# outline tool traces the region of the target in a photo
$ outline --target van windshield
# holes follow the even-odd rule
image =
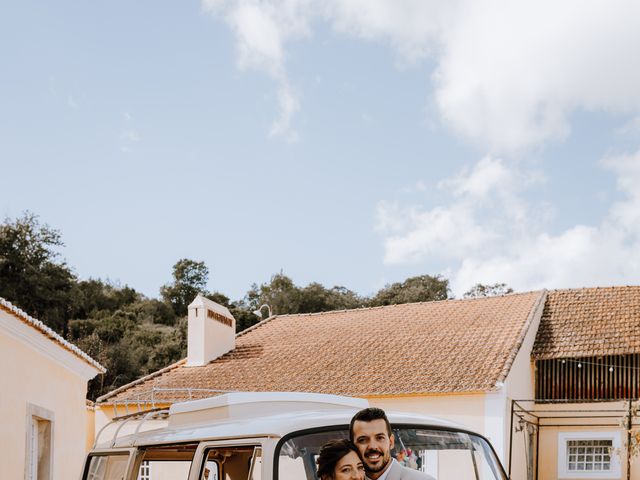
[[[403,466],[423,472],[436,480],[448,479],[471,480],[507,480],[506,476],[489,444],[482,437],[461,431],[408,426],[393,429],[395,440],[395,447],[391,454]],[[316,460],[321,447],[330,440],[348,438],[348,429],[331,430],[290,436],[282,443],[276,454],[276,462],[277,480],[317,480],[316,469]]]

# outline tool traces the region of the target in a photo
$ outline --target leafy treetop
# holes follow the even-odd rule
[[[200,262],[184,258],[179,260],[173,267],[173,281],[165,286],[161,287],[160,292],[163,299],[172,306],[176,315],[181,316],[186,315],[188,306],[198,294],[207,294],[206,290],[209,272],[204,262]]]
[[[472,287],[469,291],[465,292],[463,296],[465,298],[471,298],[486,297],[504,295],[508,294],[513,293],[513,289],[504,283],[498,283],[485,285],[485,284],[478,283]]]

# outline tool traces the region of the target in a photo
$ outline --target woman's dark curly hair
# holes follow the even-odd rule
[[[332,440],[321,447],[317,462],[318,467],[317,472],[318,479],[334,478],[334,471],[339,460],[352,451],[359,455],[357,448],[349,439],[338,439],[336,440]]]

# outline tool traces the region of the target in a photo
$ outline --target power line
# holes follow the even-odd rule
[[[577,364],[578,368],[580,368],[584,365],[590,365],[607,368],[611,373],[616,369],[635,371],[640,371],[640,367],[636,367],[624,365],[618,365],[600,362],[594,362],[586,360],[581,360],[565,358],[566,359],[555,359],[555,361],[563,364],[568,363],[572,363]]]

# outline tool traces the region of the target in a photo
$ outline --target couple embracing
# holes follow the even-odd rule
[[[434,480],[431,476],[404,466],[391,457],[391,451],[394,447],[395,440],[388,420],[384,411],[378,408],[370,407],[356,413],[350,423],[349,440],[333,440],[323,446],[317,459],[318,469],[317,473],[320,480],[365,480],[365,473],[368,480]]]

